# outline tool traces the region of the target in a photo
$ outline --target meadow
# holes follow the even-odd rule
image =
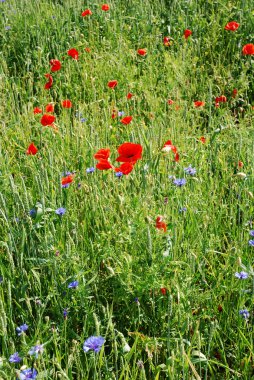
[[[254,5],[252,0],[112,0],[106,4],[98,1],[64,0],[0,0],[0,351],[0,379],[141,380],[209,380],[254,379],[253,312],[254,286],[253,256],[254,252],[254,128]]]

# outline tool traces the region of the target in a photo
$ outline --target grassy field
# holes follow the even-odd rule
[[[98,1],[64,0],[0,0],[0,343],[0,379],[140,380],[207,380],[254,379],[253,312],[254,282],[253,260],[254,248],[254,128],[254,1],[200,0],[113,0],[106,5]]]

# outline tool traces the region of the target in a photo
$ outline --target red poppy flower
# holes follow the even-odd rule
[[[235,31],[239,28],[240,24],[234,21],[230,21],[232,22],[227,23],[225,27],[224,28],[225,30],[234,31]]]
[[[133,169],[134,168],[133,164],[129,162],[126,162],[122,164],[121,163],[120,167],[116,168],[115,169],[116,172],[120,172],[124,174],[124,175],[128,175]]]
[[[52,59],[51,61],[50,59],[51,71],[54,72],[59,71],[61,68],[61,63],[60,61],[56,59]]]
[[[47,114],[44,114],[41,119],[40,121],[43,126],[48,126],[52,125],[52,124],[55,120],[55,116]]]
[[[108,85],[109,88],[113,88],[114,89],[117,85],[118,84],[117,80],[111,80],[113,81],[109,81],[107,85]]]
[[[190,36],[192,35],[192,31],[188,29],[187,28],[184,32],[184,38],[186,39]]]
[[[45,110],[47,113],[53,113],[54,111],[54,104],[50,103],[46,105]]]
[[[108,149],[103,149],[105,148],[101,149],[96,153],[94,154],[94,158],[97,160],[107,160],[109,158],[110,154],[110,149],[106,148]]]
[[[42,109],[38,107],[35,107],[33,111],[34,114],[38,114],[42,113]]]
[[[254,44],[250,43],[251,44],[245,44],[247,45],[243,46],[242,50],[242,54],[245,55],[254,55]]]
[[[127,116],[123,118],[123,120],[122,118],[120,122],[123,124],[127,125],[131,123],[132,119],[133,119],[132,116]]]
[[[128,98],[126,99],[131,99],[133,96],[133,94],[129,92],[126,97]]]
[[[170,99],[166,102],[170,105],[171,105],[175,102],[171,99]]]
[[[102,170],[107,170],[113,168],[113,167],[110,162],[106,159],[100,159],[96,166],[97,169]]]
[[[164,46],[170,46],[171,42],[171,41],[170,37],[165,37],[164,36],[163,41]]]
[[[218,103],[223,103],[227,102],[227,100],[226,96],[223,95],[219,97],[216,97],[215,102]]]
[[[201,107],[205,105],[205,102],[201,101],[194,101],[194,105],[196,108]]]
[[[204,145],[206,142],[206,138],[203,136],[202,135],[199,139]]]
[[[37,155],[35,154],[39,151],[38,150],[34,144],[32,142],[28,147],[26,153],[28,155]]]
[[[161,288],[160,290],[162,295],[166,295],[167,291],[167,288],[163,287],[165,288]]]
[[[61,102],[63,108],[71,108],[72,106],[72,102],[68,99],[64,100]]]
[[[242,161],[238,161],[238,167],[240,168],[244,166],[244,163]]]
[[[71,174],[62,178],[61,183],[63,186],[69,184],[73,182],[74,176],[75,175]]]
[[[147,53],[146,49],[138,49],[137,51],[138,55],[143,56],[145,56]]]
[[[113,110],[111,115],[112,119],[115,119],[117,116],[116,110]]]
[[[73,49],[68,50],[67,54],[73,58],[73,59],[78,60],[79,53],[78,52],[76,49],[72,48]]]
[[[50,89],[52,87],[53,83],[53,79],[51,75],[50,74],[46,74],[44,75],[47,79],[48,77],[48,82],[45,84],[44,89]]]
[[[238,92],[238,90],[237,89],[233,89],[232,93],[232,97],[235,98],[237,96]]]
[[[108,11],[110,8],[111,7],[107,4],[103,4],[101,7],[102,10],[104,11]]]
[[[163,230],[165,233],[167,230],[167,226],[165,222],[164,222],[162,217],[160,216],[159,215],[156,219],[156,223],[155,227],[158,229]]]
[[[122,144],[118,149],[119,156],[116,160],[116,161],[121,162],[127,162],[134,163],[142,157],[142,147],[140,144],[130,143],[129,142]]]
[[[92,15],[92,11],[90,9],[86,9],[86,10],[82,12],[81,16],[85,17],[86,16]]]
[[[87,48],[86,46],[85,51],[89,53],[91,52],[91,49],[88,47]]]
[[[177,162],[179,162],[180,157],[178,153],[176,151],[174,161]]]
[[[169,139],[164,145],[162,149],[162,153],[163,152],[167,153],[171,151],[174,153],[178,152],[177,151],[176,145],[175,147]]]

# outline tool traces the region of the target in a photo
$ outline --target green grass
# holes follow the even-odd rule
[[[218,1],[116,0],[109,3],[110,12],[101,11],[101,3],[76,0],[52,1],[7,0],[0,3],[0,118],[0,274],[3,279],[0,288],[0,380],[16,379],[22,365],[38,370],[37,379],[106,380],[164,379],[183,380],[254,379],[253,316],[254,274],[253,269],[253,248],[249,244],[254,210],[253,131],[254,105],[253,56],[242,56],[242,46],[254,42],[254,9],[252,1]],[[117,148],[126,141],[143,145],[143,153],[130,175],[117,178],[113,170],[86,173],[86,169],[96,165],[94,155],[100,148],[111,148],[111,163],[117,166]],[[43,108],[50,102],[54,102],[57,130],[40,125],[41,115],[33,115],[34,106]],[[83,343],[90,335],[101,335],[107,340],[98,354],[82,351]],[[52,74],[54,82],[51,90],[45,90],[45,74],[50,72],[49,59],[59,59],[62,64],[61,70]],[[180,161],[176,164],[173,153],[160,152],[169,138],[178,149]],[[75,171],[74,181],[67,190],[61,188],[62,172]],[[129,126],[122,125],[119,117],[112,119],[113,109],[134,117]],[[44,344],[44,352],[36,359],[27,353],[37,343]],[[226,23],[234,20],[241,24],[236,32],[223,30]],[[167,224],[167,232],[156,229],[155,222],[159,214]],[[174,185],[169,175],[188,180],[182,189]],[[9,356],[18,351],[23,360],[20,364],[9,363]],[[39,148],[35,156],[26,155],[27,146],[32,142]],[[76,48],[80,53],[77,62],[67,55],[69,48]],[[25,323],[30,327],[25,334],[18,336],[15,328]],[[215,108],[215,98],[221,95],[227,96],[227,102]],[[250,274],[247,280],[238,280],[234,274],[243,270]],[[191,165],[197,169],[196,176],[189,176],[183,169]],[[60,102],[69,98],[74,106],[70,109],[63,109]],[[168,48],[163,45],[164,36],[171,36],[174,42]],[[89,7],[94,15],[82,19],[80,13]],[[60,218],[54,211],[60,207],[66,207],[66,214]],[[108,88],[107,82],[115,79],[119,83],[114,90]],[[193,30],[192,36],[185,40],[182,35],[186,28]],[[197,100],[205,101],[205,107],[195,108],[192,103]],[[247,308],[250,315],[246,321],[238,312]],[[78,289],[68,289],[68,284],[75,280],[79,281]],[[139,48],[148,49],[144,58],[136,55]],[[36,217],[30,217],[29,211],[35,207]],[[131,100],[125,98],[128,92],[135,94]],[[67,318],[62,317],[65,307],[69,310]],[[207,139],[205,145],[199,140],[202,135]],[[174,99],[174,104],[168,106],[167,99]],[[236,87],[238,94],[233,99],[232,92]],[[245,165],[239,169],[237,161],[242,161]],[[162,294],[161,288],[167,288],[166,296]],[[178,212],[185,206],[187,212]]]

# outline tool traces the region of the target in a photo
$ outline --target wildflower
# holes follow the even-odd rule
[[[71,288],[76,289],[79,283],[78,281],[74,281],[68,284],[68,288]]]
[[[68,98],[67,100],[63,100],[61,103],[63,108],[71,108],[72,107],[72,103]]]
[[[164,145],[161,151],[165,153],[167,153],[171,151],[174,153],[177,153],[177,150],[176,146],[174,146],[171,141],[172,140],[168,140]]]
[[[126,97],[128,98],[126,99],[131,99],[133,96],[133,94],[129,92]]]
[[[160,230],[163,230],[165,233],[167,230],[167,226],[165,222],[164,222],[162,217],[160,216],[159,215],[156,219],[156,223],[155,227]]]
[[[28,330],[28,325],[26,324],[24,324],[16,328],[16,332],[18,333],[18,337],[19,336],[24,332]]]
[[[115,168],[116,173],[117,172],[122,174],[120,175],[127,175],[132,171],[134,166],[133,165],[133,164],[129,162],[126,162],[122,164],[119,166],[121,167]]]
[[[123,351],[124,353],[129,352],[130,352],[131,348],[127,342],[126,341],[123,347]]]
[[[56,214],[60,216],[62,216],[66,213],[66,209],[62,207],[61,207],[56,210],[55,211]]]
[[[127,116],[123,118],[123,120],[122,118],[120,122],[123,124],[127,125],[131,123],[132,119],[132,116]]]
[[[89,53],[91,52],[91,49],[88,47],[87,48],[86,46],[85,51]]]
[[[140,144],[130,143],[126,142],[128,143],[123,143],[118,149],[119,157],[115,160],[118,162],[127,162],[134,163],[142,157],[142,147]]]
[[[184,38],[186,39],[190,36],[192,35],[192,31],[188,29],[187,28],[184,32]]]
[[[140,298],[136,297],[134,298],[134,302],[138,304],[139,306],[140,302],[139,304],[139,299]]]
[[[146,49],[138,49],[137,51],[138,55],[143,56],[145,56],[147,53]]]
[[[239,272],[241,273],[236,272],[235,275],[236,278],[241,279],[247,279],[248,277],[248,273],[243,271]]]
[[[118,84],[117,80],[111,80],[113,81],[109,81],[107,85],[109,86],[107,87],[114,89]]]
[[[203,107],[205,104],[205,102],[203,101],[194,101],[194,104],[195,108]]]
[[[79,53],[78,52],[76,49],[72,48],[73,49],[69,49],[67,53],[67,54],[75,60],[78,60]]]
[[[185,173],[186,173],[192,176],[196,174],[196,169],[191,167],[193,166],[191,165],[190,165],[186,168],[184,168]]]
[[[91,15],[92,15],[92,11],[90,9],[86,9],[86,10],[82,12],[81,16],[84,17]]]
[[[70,186],[69,185],[73,182],[74,175],[72,174],[70,174],[62,178],[61,182],[62,188],[66,188]]]
[[[105,340],[103,337],[99,336],[91,336],[84,342],[83,347],[84,352],[89,352],[87,351],[92,350],[97,353],[99,352],[101,348],[105,341]]]
[[[187,211],[187,208],[185,207],[181,208],[179,210],[180,213],[183,213]]]
[[[18,352],[16,352],[10,356],[9,361],[9,362],[14,363],[18,363],[23,359],[19,356]]]
[[[225,30],[234,31],[235,31],[239,28],[240,24],[234,21],[230,21],[232,22],[228,22],[224,28]]]
[[[54,104],[50,103],[46,105],[45,110],[45,111],[49,113],[53,113],[54,111]]]
[[[185,185],[186,183],[186,179],[182,178],[183,179],[175,179],[173,182],[176,186],[181,187]]]
[[[107,170],[113,168],[112,164],[106,159],[100,159],[96,165],[96,168],[100,170]]]
[[[254,230],[250,230],[249,232],[250,236],[254,237]]]
[[[240,168],[244,166],[244,163],[242,161],[238,161],[238,168]]]
[[[239,311],[239,314],[245,319],[249,318],[250,314],[247,309],[243,309]]]
[[[166,295],[167,291],[167,288],[164,287],[160,289],[162,295]]]
[[[171,99],[168,99],[167,103],[170,105],[171,105],[175,102]]]
[[[48,126],[52,125],[55,120],[55,116],[54,115],[44,114],[41,119],[40,121],[43,126]]]
[[[86,169],[86,173],[92,173],[96,170],[95,169],[94,167],[91,167]]]
[[[137,363],[137,365],[139,369],[143,369],[144,368],[144,364],[142,360],[138,360]]]
[[[249,240],[249,242],[248,242],[250,246],[254,247],[254,240]]]
[[[39,151],[38,150],[34,144],[32,142],[28,147],[26,151],[26,154],[29,155],[37,155],[35,154]]]
[[[36,216],[37,212],[35,208],[34,208],[29,211],[29,215],[33,218]]]
[[[37,372],[33,367],[33,369],[29,368],[27,369],[22,370],[19,374],[19,379],[22,380],[28,380],[32,379],[32,380],[36,379],[38,373]]]
[[[247,45],[243,46],[242,50],[242,54],[245,55],[254,55],[254,44],[250,43],[251,44],[245,44]]]
[[[48,80],[48,82],[44,85],[44,89],[50,89],[52,87],[53,83],[53,78],[50,74],[46,74],[44,75]]]
[[[115,174],[116,177],[121,178],[123,175],[124,174],[120,171],[117,171]]]
[[[32,347],[30,351],[27,353],[30,355],[35,355],[36,358],[38,358],[39,354],[43,352],[44,348],[43,349],[43,344],[41,345],[37,345]]]
[[[50,62],[51,68],[51,72],[55,72],[60,70],[61,68],[61,62],[59,60],[55,59],[51,59]]]
[[[38,114],[42,113],[42,109],[38,107],[36,107],[33,109],[33,112],[34,114]]]
[[[171,44],[171,38],[169,37],[165,37],[164,36],[163,41],[164,46],[170,46]]]
[[[125,113],[124,111],[119,111],[118,114],[119,117],[123,116]],[[112,111],[115,112],[115,111],[116,110]]]
[[[199,139],[204,145],[206,142],[206,138],[203,136],[202,135]]]
[[[103,4],[101,7],[102,10],[104,11],[108,11],[110,8],[108,4]]]
[[[87,119],[85,118],[81,118],[80,120],[82,123],[87,121]]]
[[[227,102],[227,100],[226,96],[222,95],[218,97],[216,97],[215,101],[216,105],[218,103],[223,103]]]
[[[238,90],[237,89],[233,89],[232,92],[232,96],[234,99],[237,95],[238,94]]]
[[[5,30],[10,30],[11,28],[11,26],[5,26]]]
[[[63,315],[64,319],[66,319],[68,315],[68,312],[66,308],[63,310]]]

